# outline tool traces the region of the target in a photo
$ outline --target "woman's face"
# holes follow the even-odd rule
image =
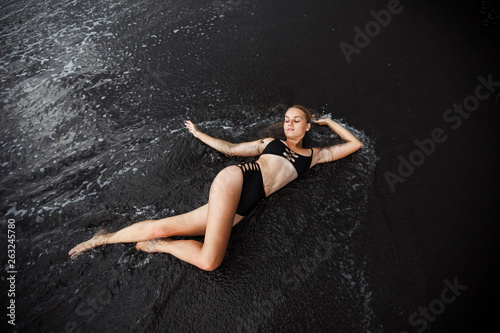
[[[291,108],[287,110],[285,116],[284,127],[284,131],[287,138],[300,138],[304,136],[306,132],[310,129],[311,124],[307,122],[304,112],[301,109]]]

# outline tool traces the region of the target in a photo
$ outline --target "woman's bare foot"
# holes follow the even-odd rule
[[[161,248],[164,244],[172,240],[168,238],[167,239],[161,240],[156,239],[152,240],[138,242],[135,247],[139,250],[150,253],[155,252],[164,252]]]
[[[73,258],[77,256],[81,253],[91,249],[98,246],[106,244],[107,239],[112,235],[108,232],[104,230],[99,230],[92,238],[86,241],[79,244],[70,250],[68,254]]]

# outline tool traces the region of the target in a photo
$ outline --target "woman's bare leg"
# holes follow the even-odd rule
[[[240,197],[243,180],[242,172],[238,167],[233,166],[222,170],[215,179],[211,187],[209,199],[207,220],[204,243],[192,240],[160,241],[147,241],[138,243],[136,248],[150,252],[160,252],[169,253],[182,260],[190,263],[204,270],[213,270],[219,266],[225,254],[231,231],[235,218],[239,221],[242,217],[235,214]]]
[[[72,258],[80,254],[80,253],[105,244],[137,242],[160,238],[175,236],[201,236],[205,234],[207,224],[208,208],[208,203],[206,205],[187,213],[158,220],[149,220],[138,222],[112,233],[101,230],[96,233],[92,238],[79,244],[69,251],[69,254]],[[243,216],[236,215],[233,221],[233,225],[239,222]]]
[[[149,220],[138,222],[112,233],[101,230],[96,233],[92,238],[79,244],[69,251],[69,255],[73,257],[92,248],[106,244],[125,243],[143,241],[163,237],[182,235],[189,236],[196,236],[204,234],[206,226],[206,218],[208,210],[208,205],[204,205],[196,210],[183,214],[158,220]]]

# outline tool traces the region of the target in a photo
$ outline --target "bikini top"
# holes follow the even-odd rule
[[[311,156],[307,156],[301,155],[288,148],[288,146],[279,139],[275,139],[267,145],[262,154],[271,154],[280,156],[285,158],[289,160],[292,164],[296,170],[299,176],[303,175],[310,167],[312,161],[313,149],[311,148]]]

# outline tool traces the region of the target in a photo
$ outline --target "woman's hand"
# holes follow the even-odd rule
[[[185,123],[185,125],[189,131],[193,134],[194,137],[198,138],[200,133],[201,133],[198,129],[196,125],[189,120],[188,119]]]
[[[320,125],[328,125],[332,120],[329,118],[320,118],[320,116],[318,115],[313,115],[312,120],[313,123]]]

